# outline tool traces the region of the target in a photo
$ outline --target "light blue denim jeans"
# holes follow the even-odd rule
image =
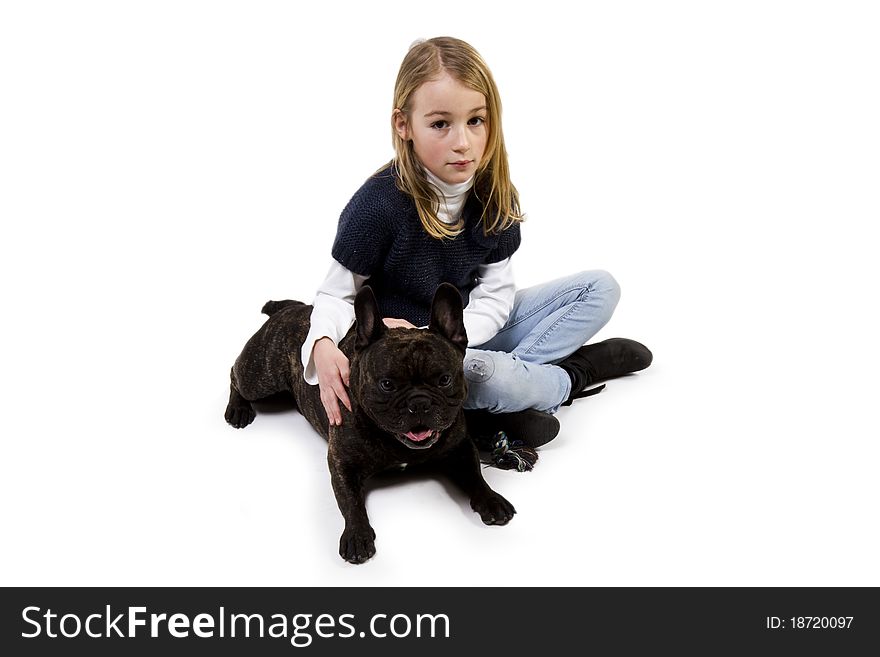
[[[511,315],[503,328],[487,343],[466,350],[464,365],[469,391],[464,407],[468,409],[485,409],[495,413],[514,412],[530,408],[555,413],[571,392],[571,379],[565,371],[555,365],[581,347],[608,322],[619,300],[621,288],[608,272],[593,269],[529,288],[517,290]]]

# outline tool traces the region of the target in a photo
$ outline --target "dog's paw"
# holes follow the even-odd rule
[[[366,528],[346,529],[341,536],[339,553],[342,558],[351,563],[358,564],[363,563],[372,557],[376,552],[374,540],[375,536],[374,530],[368,525]]]
[[[256,414],[253,408],[249,403],[247,406],[237,406],[232,404],[228,404],[225,414],[226,421],[232,426],[236,428],[243,428],[250,424],[255,418]]]
[[[503,525],[508,523],[516,512],[512,504],[499,494],[493,491],[490,491],[484,495],[472,498],[471,503],[472,509],[478,513],[485,524],[490,525]]]

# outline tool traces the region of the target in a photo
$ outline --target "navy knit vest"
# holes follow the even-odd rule
[[[332,249],[333,258],[352,272],[369,277],[367,283],[375,292],[382,316],[405,319],[418,327],[429,324],[431,303],[436,288],[443,282],[451,283],[459,289],[465,306],[474,286],[479,265],[499,262],[511,256],[520,245],[520,231],[518,223],[497,235],[484,236],[481,221],[482,206],[471,191],[462,211],[465,230],[454,238],[443,240],[431,237],[424,231],[412,198],[397,188],[393,171],[390,165],[368,179],[354,195],[340,216],[337,233]]]

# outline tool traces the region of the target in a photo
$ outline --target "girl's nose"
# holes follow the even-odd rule
[[[465,152],[470,149],[470,145],[466,129],[467,128],[461,127],[455,133],[453,150],[457,152]]]

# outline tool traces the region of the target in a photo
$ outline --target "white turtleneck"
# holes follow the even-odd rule
[[[368,277],[356,274],[334,260],[314,299],[310,330],[301,350],[305,381],[312,386],[318,383],[312,353],[315,341],[327,336],[337,345],[354,323],[354,298]],[[477,283],[470,293],[468,305],[464,310],[463,317],[470,347],[482,345],[492,338],[505,324],[513,306],[515,287],[510,257],[500,262],[479,266],[477,274]],[[437,213],[438,219],[448,224],[457,224],[475,178],[458,184],[447,184],[425,169],[426,178],[439,191],[440,203]]]
[[[474,182],[474,176],[462,183],[454,184],[446,183],[437,177],[427,169],[423,169],[429,183],[439,191],[440,203],[437,212],[437,218],[447,224],[455,224],[459,221],[465,202]]]

